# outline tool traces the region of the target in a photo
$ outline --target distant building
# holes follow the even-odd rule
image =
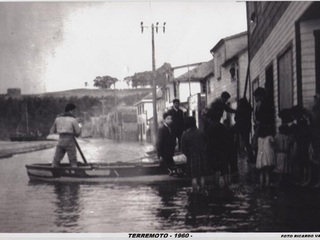
[[[153,101],[152,94],[150,93],[135,104],[137,111],[137,127],[138,137],[139,141],[151,141],[151,129],[154,125],[150,125],[149,121],[153,118]]]
[[[6,99],[7,98],[21,99],[22,98],[21,89],[19,88],[11,88],[7,89]]]
[[[186,115],[195,117],[198,128],[202,128],[202,124],[201,117],[203,109],[206,107],[206,102],[207,82],[214,74],[214,63],[213,59],[211,60],[200,64],[174,80],[180,83],[180,87],[179,92],[181,97],[182,92],[183,94],[189,93],[183,97],[182,96],[182,100],[186,100],[185,106],[187,110]],[[194,88],[193,90],[193,86],[197,86]]]
[[[164,112],[170,109],[173,105],[173,99],[180,99],[180,106],[181,110],[183,110],[185,115],[189,114],[188,113],[188,98],[193,95],[201,92],[202,87],[200,79],[194,78],[194,74],[193,69],[202,64],[203,63],[197,63],[193,64],[190,64],[171,68],[173,72],[177,69],[187,69],[187,73],[180,75],[179,77],[173,78],[173,74],[171,76],[168,80],[166,84],[161,88],[163,95],[162,99],[160,100],[161,104],[159,104],[159,108],[161,112],[161,117]]]
[[[213,56],[214,66],[215,69],[214,74],[207,82],[207,103],[209,104],[213,101],[220,96],[223,91],[228,91],[232,97],[228,100],[231,104],[231,107],[236,108],[237,100],[243,96],[246,77],[248,63],[247,46],[247,32],[242,32],[237,34],[221,39],[210,51]]]
[[[136,107],[134,106],[128,106],[123,103],[118,105],[114,108],[108,113],[106,121],[109,123],[105,125],[108,127],[107,133],[109,138],[119,141],[137,141],[138,139],[137,124],[137,118]]]
[[[202,93],[198,93],[193,95],[188,98],[188,116],[192,116],[196,119],[196,123],[199,128],[202,129],[203,129],[203,122],[201,117],[202,115],[202,111],[205,109],[206,105],[206,94]]]

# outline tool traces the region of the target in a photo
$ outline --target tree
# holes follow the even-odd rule
[[[162,86],[166,84],[168,80],[173,78],[173,74],[171,69],[171,65],[168,63],[164,63],[161,67],[156,70],[156,85],[158,86]],[[150,85],[151,87],[153,78],[153,72],[151,71],[147,71],[143,72],[135,73],[131,80],[132,82],[132,87],[137,88],[135,87],[141,86],[146,87],[144,86]]]
[[[132,75],[132,86],[135,88],[139,86],[141,86],[145,87],[149,85],[151,86],[152,85],[152,81],[153,75],[151,71],[144,71],[146,72],[135,73],[133,77]]]
[[[110,76],[98,76],[92,81],[94,82],[94,86],[97,87],[104,89],[110,88],[112,84],[113,84],[118,81],[118,79]]]

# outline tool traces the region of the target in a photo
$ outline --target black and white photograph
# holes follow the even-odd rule
[[[0,240],[15,239],[203,239],[320,239],[320,1],[199,1],[121,0],[114,1],[0,1]]]

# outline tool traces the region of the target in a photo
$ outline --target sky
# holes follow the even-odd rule
[[[0,93],[6,93],[8,88],[21,88],[22,94],[33,94],[84,88],[87,81],[89,89],[93,87],[93,80],[98,76],[111,76],[121,80],[137,72],[152,71],[151,25],[159,22],[160,27],[166,22],[165,34],[161,29],[154,35],[156,68],[162,66],[165,62],[170,63],[172,67],[201,62],[205,62],[212,59],[210,51],[220,39],[242,32],[247,30],[245,2],[225,1],[125,1],[93,1],[67,2],[60,1],[56,2],[0,2]],[[140,26],[141,20],[146,27],[142,34]]]

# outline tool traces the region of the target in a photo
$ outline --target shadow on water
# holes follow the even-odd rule
[[[189,183],[174,182],[176,183],[155,183],[151,184],[131,183],[99,184],[55,184],[29,183],[29,185],[35,187],[39,184],[40,192],[50,188],[53,205],[54,232],[116,232],[139,231],[168,231],[211,232],[316,232],[320,230],[320,224],[318,220],[320,212],[320,193],[317,189],[299,188],[295,186],[285,186],[262,189],[253,184],[242,182],[232,184],[227,188],[216,188],[208,186],[205,192],[193,193]]]
[[[250,185],[243,183],[237,183],[225,188],[220,189],[208,187],[206,193],[193,193],[190,186],[168,185],[161,185],[153,186],[161,200],[162,204],[157,210],[157,217],[162,221],[161,229],[200,232],[304,232],[317,232],[320,228],[320,224],[318,220],[320,212],[320,204],[318,204],[320,197],[319,191],[313,191],[309,189],[299,188],[293,186],[277,187],[266,189],[262,189],[254,185]]]
[[[80,217],[79,204],[79,192],[80,186],[77,184],[58,184],[54,185],[54,192],[56,196],[56,201],[55,199],[56,207],[55,212],[56,218],[55,223],[57,227],[71,227],[73,228],[78,226],[78,221]]]
[[[190,186],[186,185],[169,184],[153,186],[161,200],[161,205],[157,210],[157,217],[161,220],[162,224],[161,229],[168,230],[181,230],[201,232],[216,231],[223,231],[232,230],[230,223],[235,222],[239,219],[239,215],[235,218],[230,218],[230,214],[236,214],[241,215],[242,211],[236,196],[233,191],[227,188],[218,189],[208,188],[208,191],[203,193],[193,193]],[[237,230],[240,226],[235,226]]]
[[[207,194],[197,193],[192,193],[190,183],[170,182],[147,184],[138,183],[88,184],[79,184],[27,183],[28,179],[25,169],[25,165],[37,161],[45,163],[50,162],[54,153],[52,149],[43,151],[15,156],[7,161],[1,161],[1,189],[3,193],[0,198],[0,228],[2,232],[100,232],[104,233],[113,232],[174,231],[204,232],[318,232],[320,228],[319,216],[320,212],[320,189],[287,185],[262,189],[258,187],[256,179],[248,181],[246,176],[227,188],[215,189],[208,183]],[[82,142],[83,150],[88,160],[100,160],[106,162],[127,160],[129,155],[137,159],[144,154],[140,146],[123,144],[115,145],[108,141],[97,140],[87,144]]]
[[[53,204],[53,210],[50,214],[53,218],[53,226],[49,227],[49,229],[59,229],[59,232],[70,232],[66,229],[76,229],[79,225],[79,220],[81,216],[82,207],[80,205],[79,193],[81,186],[80,184],[68,183],[49,183],[33,182],[29,182],[28,186],[33,188],[37,193],[41,192],[41,193],[46,195],[47,201],[49,200],[48,197]],[[49,215],[46,217],[50,217]]]
[[[213,189],[203,193],[188,193],[188,203],[186,207],[187,211],[186,220],[185,224],[200,232],[213,231],[211,230],[216,229],[214,231],[224,230],[224,226],[221,224],[226,213],[226,209],[224,206],[231,204],[234,200],[234,194],[228,189]]]

